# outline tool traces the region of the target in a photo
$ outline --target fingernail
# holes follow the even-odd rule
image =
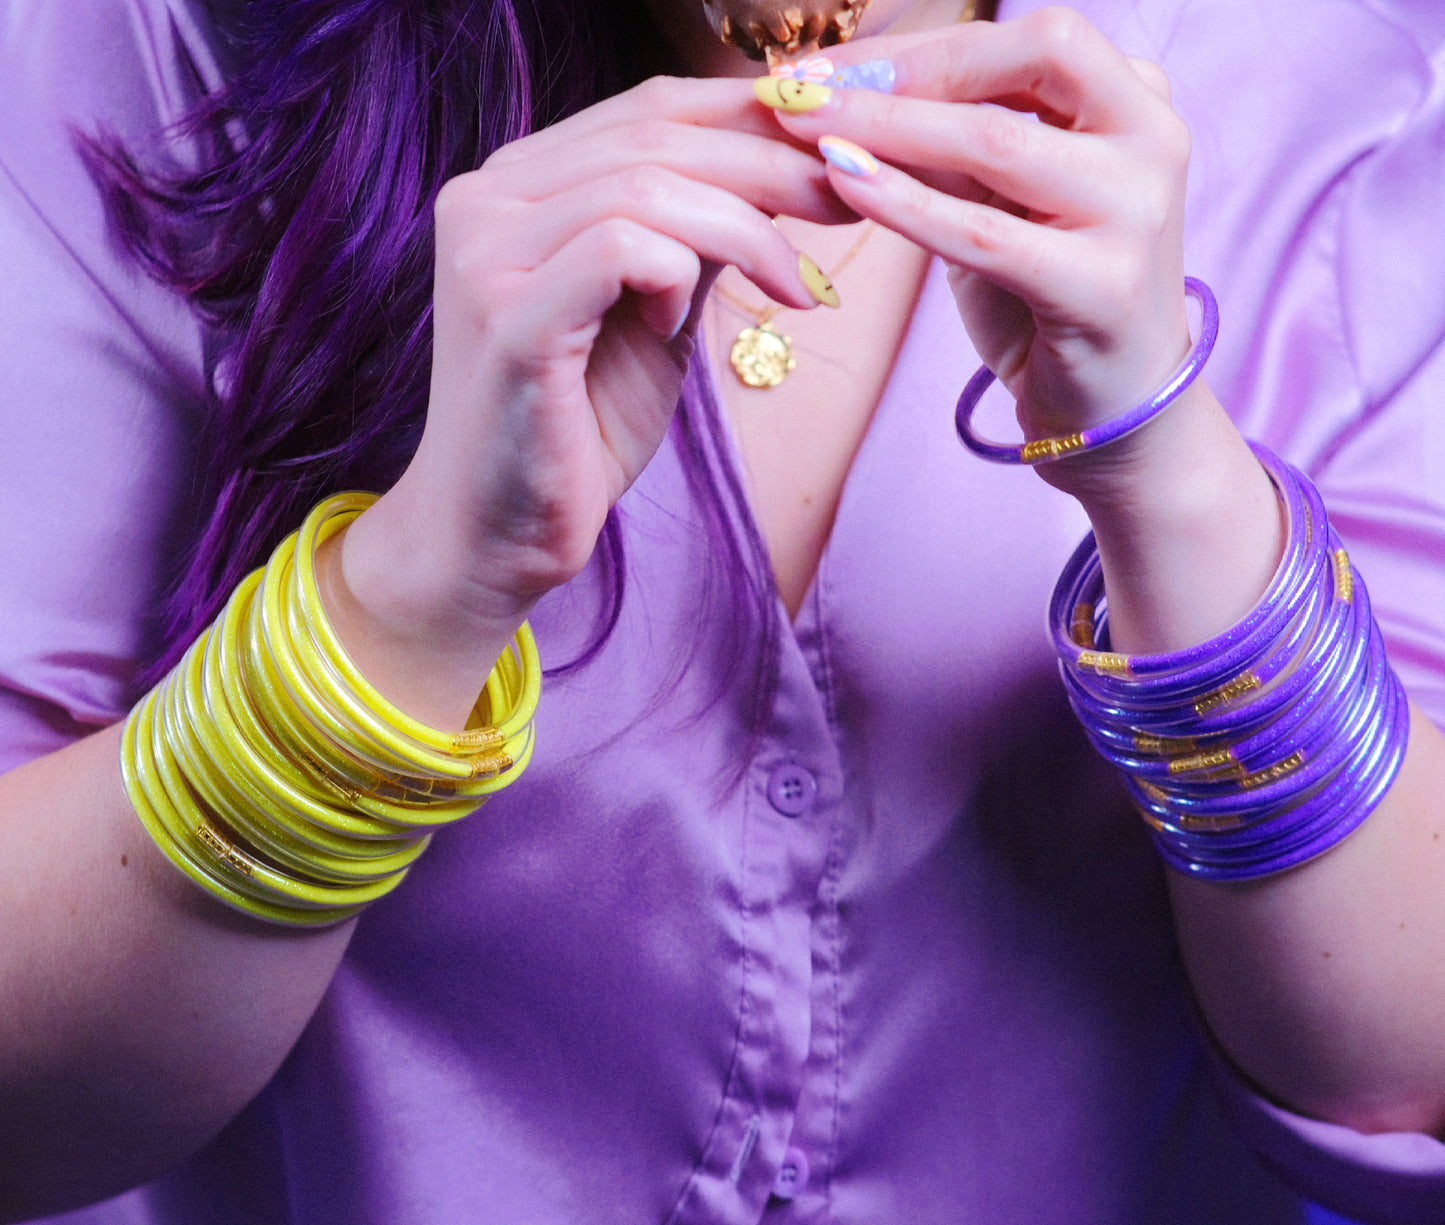
[[[788,79],[841,88],[865,89],[891,94],[896,84],[896,71],[892,62],[881,59],[867,61],[837,69],[831,59],[820,54],[791,61],[780,62],[770,70],[770,76],[776,79]]]
[[[869,152],[853,142],[838,136],[825,135],[818,140],[819,152],[829,164],[852,176],[871,179],[881,167],[878,162]]]
[[[890,61],[880,59],[866,61],[846,67],[839,71],[830,83],[844,88],[865,89],[883,93],[892,93],[896,82],[896,69]]]
[[[775,78],[784,78],[826,84],[835,76],[835,68],[832,60],[825,56],[815,55],[795,60],[779,62],[770,69],[769,75]]]
[[[791,114],[807,113],[827,105],[832,98],[833,92],[829,87],[811,81],[801,81],[787,77],[761,77],[754,80],[754,89],[756,97],[769,107]]]
[[[833,308],[840,306],[840,298],[828,277],[810,257],[800,252],[798,256],[799,274],[806,288],[820,304]]]

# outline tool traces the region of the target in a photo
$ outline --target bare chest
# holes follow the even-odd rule
[[[926,272],[927,256],[907,241],[878,228],[834,281],[842,302],[837,310],[784,311],[770,319],[771,326],[788,339],[795,366],[776,387],[746,387],[733,370],[732,350],[739,332],[755,324],[767,301],[731,268],[724,272],[709,308],[707,333],[716,386],[738,442],[752,511],[767,546],[779,592],[791,616],[796,614],[811,583],[828,540],[848,473],[886,386]],[[833,236],[816,226],[822,242]]]

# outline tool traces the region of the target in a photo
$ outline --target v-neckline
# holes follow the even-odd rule
[[[796,613],[790,613],[781,595],[766,538],[756,510],[738,431],[725,406],[718,383],[720,373],[713,364],[707,336],[700,334],[696,352],[701,359],[700,387],[707,401],[706,409],[717,416],[727,451],[726,459],[737,475],[740,496],[737,513],[745,518],[744,528],[761,544],[761,561],[767,570],[764,576],[773,595],[780,618],[796,636],[814,623],[820,582],[849,503],[857,498],[850,496],[859,467],[900,382],[900,373],[925,306],[934,293],[949,293],[947,286],[937,284],[946,276],[942,262],[932,257],[926,262],[909,315],[898,342],[892,363],[844,477],[830,528],[812,573],[800,599]]]

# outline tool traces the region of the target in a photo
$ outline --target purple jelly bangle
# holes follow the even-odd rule
[[[1156,800],[1146,794],[1147,808],[1162,824],[1183,834],[1213,833],[1208,842],[1211,846],[1247,845],[1256,838],[1247,832],[1269,822],[1270,813],[1284,814],[1299,796],[1311,794],[1332,779],[1350,758],[1372,740],[1389,687],[1389,673],[1382,649],[1370,651],[1370,670],[1359,681],[1338,721],[1327,725],[1306,745],[1278,760],[1273,769],[1282,771],[1271,780],[1272,769],[1259,772],[1265,776],[1260,784],[1245,788],[1240,782],[1194,785],[1185,780],[1170,780],[1171,786],[1154,786],[1163,798]]]
[[[1384,727],[1387,733],[1369,743],[1353,755],[1348,768],[1337,773],[1292,808],[1251,831],[1248,839],[1203,836],[1187,837],[1156,827],[1154,835],[1157,845],[1164,845],[1174,860],[1187,860],[1196,870],[1264,873],[1281,870],[1317,853],[1321,840],[1349,832],[1358,802],[1377,803],[1393,773],[1395,719],[1392,713]]]
[[[1242,762],[1265,751],[1322,707],[1326,707],[1339,678],[1359,665],[1370,622],[1367,590],[1351,571],[1353,595],[1341,599],[1333,582],[1327,616],[1305,624],[1303,636],[1294,626],[1278,654],[1287,656],[1283,668],[1256,667],[1248,676],[1254,687],[1240,695],[1249,701],[1201,716],[1195,707],[1156,711],[1101,703],[1081,690],[1067,669],[1063,674],[1070,701],[1100,752],[1118,768],[1151,774],[1156,766],[1176,757],[1232,745]]]
[[[1282,496],[1288,514],[1285,551],[1261,599],[1241,621],[1223,633],[1195,647],[1158,655],[1122,656],[1080,648],[1070,633],[1081,606],[1096,607],[1103,595],[1102,569],[1091,535],[1070,559],[1049,607],[1055,649],[1064,665],[1077,672],[1081,684],[1101,696],[1125,698],[1130,705],[1178,705],[1208,696],[1237,677],[1273,643],[1330,564],[1327,518],[1314,485],[1261,447],[1250,444]]]
[[[1378,691],[1385,675],[1383,645],[1371,631],[1367,607],[1357,612],[1365,632],[1353,632],[1338,641],[1308,686],[1296,691],[1292,703],[1281,702],[1273,722],[1255,734],[1235,743],[1232,750],[1242,772],[1253,775],[1297,754],[1313,757],[1320,753],[1320,744],[1340,733],[1341,722],[1349,719],[1357,701],[1378,701],[1378,694],[1368,692],[1371,685]],[[1208,783],[1197,789],[1195,777],[1175,775],[1174,784],[1181,794],[1213,794]],[[1352,693],[1353,679],[1361,678],[1367,687],[1363,693]]]
[[[1362,580],[1354,579],[1350,597],[1338,600],[1316,641],[1303,651],[1293,667],[1273,687],[1254,695],[1240,713],[1258,712],[1256,719],[1239,720],[1226,740],[1207,717],[1182,726],[1184,735],[1142,720],[1130,726],[1102,721],[1096,708],[1080,711],[1092,736],[1109,759],[1130,772],[1152,774],[1161,761],[1230,746],[1246,771],[1255,766],[1256,758],[1302,747],[1301,729],[1311,722],[1336,720],[1347,693],[1350,678],[1369,662],[1364,654],[1377,634],[1372,618],[1368,590]]]
[[[958,401],[955,417],[956,429],[965,447],[981,457],[997,463],[1034,465],[1100,449],[1141,428],[1168,408],[1197,377],[1211,353],[1218,334],[1218,308],[1213,294],[1202,281],[1191,277],[1184,280],[1185,293],[1199,301],[1202,313],[1199,337],[1183,363],[1147,401],[1099,425],[1069,435],[1006,445],[983,440],[972,429],[971,418],[984,393],[997,376],[984,365],[969,380]]]
[[[1409,705],[1403,689],[1392,673],[1390,687],[1392,695],[1388,734],[1381,737],[1364,769],[1343,772],[1338,786],[1310,803],[1326,809],[1326,820],[1286,847],[1275,847],[1271,853],[1251,859],[1218,863],[1201,861],[1177,850],[1169,836],[1155,832],[1155,842],[1160,854],[1171,867],[1184,874],[1217,881],[1235,881],[1268,876],[1301,865],[1331,849],[1361,825],[1367,816],[1376,808],[1396,776],[1408,745]]]
[[[1379,650],[1376,682],[1348,728],[1340,728],[1340,743],[1329,762],[1318,758],[1312,778],[1296,772],[1285,785],[1273,788],[1282,802],[1270,805],[1262,791],[1248,798],[1261,806],[1252,818],[1236,802],[1233,819],[1216,805],[1170,803],[1163,806],[1135,784],[1129,788],[1155,833],[1170,837],[1175,850],[1203,863],[1231,863],[1263,860],[1284,849],[1300,845],[1341,817],[1340,804],[1374,774],[1380,761],[1386,760],[1397,732],[1395,707],[1398,684]]]
[[[1198,698],[1224,683],[1271,643],[1313,587],[1327,561],[1325,508],[1313,484],[1260,446],[1250,444],[1286,506],[1286,548],[1263,594],[1243,620],[1199,646],[1153,656],[1124,656],[1128,671],[1121,676],[1099,669],[1078,669],[1086,683],[1104,693],[1130,693],[1137,702],[1140,682],[1148,681],[1156,703]],[[1096,552],[1083,561],[1077,585],[1077,599],[1098,601],[1103,593],[1103,572]],[[1061,624],[1055,623],[1055,644],[1060,644]],[[1073,660],[1079,649],[1061,655]]]
[[[1332,647],[1331,634],[1348,615],[1348,605],[1331,607],[1331,595],[1317,591],[1276,643],[1266,644],[1258,657],[1243,662],[1224,684],[1197,691],[1178,704],[1159,704],[1137,700],[1123,700],[1112,694],[1102,699],[1075,671],[1063,669],[1066,690],[1082,720],[1118,740],[1126,751],[1137,747],[1132,742],[1136,731],[1162,739],[1206,740],[1223,736],[1245,737],[1273,719],[1279,707],[1310,682],[1306,669],[1319,664]],[[1202,714],[1200,698],[1213,699]],[[1149,681],[1135,689],[1153,688]]]
[[[1304,586],[1311,577],[1308,555],[1317,538],[1313,521],[1323,522],[1323,505],[1312,506],[1304,493],[1309,483],[1262,446],[1250,444],[1286,506],[1288,531],[1283,556],[1262,597],[1244,619],[1222,634],[1198,646],[1160,655],[1128,657],[1133,680],[1148,677],[1171,681],[1209,661],[1217,660],[1221,653],[1268,629],[1276,618],[1287,613],[1297,589]],[[1065,567],[1051,601],[1050,620],[1056,648],[1062,659],[1075,663],[1081,650],[1070,634],[1079,604],[1098,605],[1103,588],[1096,547],[1092,534],[1083,541]],[[1090,677],[1101,682],[1111,679],[1101,674]],[[1130,682],[1121,680],[1118,684],[1127,690]]]
[[[1249,444],[1269,474],[1287,507],[1288,529],[1284,554],[1261,599],[1240,622],[1216,637],[1194,647],[1159,655],[1121,656],[1079,647],[1070,634],[1079,606],[1097,607],[1103,592],[1102,575],[1093,535],[1088,535],[1066,564],[1050,603],[1049,619],[1056,652],[1064,666],[1077,671],[1084,683],[1101,693],[1138,700],[1142,679],[1161,686],[1156,702],[1167,692],[1180,693],[1196,687],[1203,694],[1232,677],[1249,658],[1276,637],[1279,627],[1293,616],[1302,593],[1314,581],[1325,552],[1327,522],[1317,493],[1308,481],[1261,446]],[[1112,675],[1108,668],[1116,663],[1122,675]],[[1096,662],[1104,654],[1103,668]]]
[[[1292,697],[1270,702],[1258,730],[1240,740],[1198,736],[1168,738],[1155,735],[1151,729],[1141,732],[1087,727],[1091,741],[1111,765],[1144,779],[1166,778],[1172,785],[1193,786],[1195,778],[1169,769],[1170,762],[1186,755],[1206,754],[1226,748],[1231,751],[1237,770],[1248,776],[1310,745],[1309,737],[1302,742],[1298,734],[1313,720],[1328,720],[1341,699],[1340,680],[1353,675],[1363,662],[1368,638],[1356,633],[1337,639],[1303,687]],[[1151,741],[1167,741],[1151,751],[1148,747]]]
[[[1385,691],[1388,672],[1382,647],[1373,637],[1364,674],[1354,679],[1341,710],[1298,749],[1299,757],[1278,777],[1261,779],[1258,784],[1244,789],[1238,785],[1212,786],[1185,778],[1170,779],[1167,786],[1146,779],[1163,798],[1149,805],[1152,811],[1167,822],[1170,813],[1192,817],[1219,818],[1259,814],[1288,801],[1326,779],[1361,742],[1361,737],[1368,738]],[[1276,764],[1282,766],[1289,762],[1288,754]]]

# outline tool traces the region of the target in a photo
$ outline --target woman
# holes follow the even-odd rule
[[[1187,139],[1163,73],[1071,14],[1003,9],[998,27],[956,27],[957,6],[876,2],[833,66],[892,64],[894,87],[791,91],[793,112],[768,108],[693,8],[657,12],[665,46],[630,24],[546,41],[571,74],[535,68],[548,118],[613,87],[578,75],[592,56],[636,74],[658,56],[712,79],[651,81],[504,146],[472,174],[409,135],[476,131],[465,88],[439,94],[410,65],[484,79],[507,24],[438,7],[435,26],[370,6],[252,6],[256,29],[197,4],[99,4],[80,38],[43,7],[10,0],[5,244],[23,253],[24,346],[5,362],[17,479],[6,494],[18,642],[5,680],[12,770],[0,780],[6,872],[1,1117],[10,1164],[0,1201],[11,1220],[59,1210],[174,1172],[85,1220],[1298,1220],[1301,1207],[1228,1130],[1203,1078],[1210,1060],[1236,1126],[1304,1191],[1369,1220],[1438,1220],[1442,1193],[1438,932],[1440,736],[1420,713],[1388,793],[1354,834],[1299,869],[1228,886],[1161,872],[1124,793],[1077,731],[1036,619],[1071,548],[1091,525],[1104,560],[1111,648],[1140,655],[1194,646],[1250,612],[1284,547],[1279,495],[1232,423],[1311,468],[1365,578],[1409,693],[1443,719],[1441,593],[1440,428],[1426,412],[1440,331],[1424,306],[1387,330],[1366,313],[1384,300],[1356,252],[1432,129],[1427,34],[1342,2],[1323,26],[1288,11],[1093,3],[1089,16],[1126,49],[1165,59],[1197,143],[1189,237],[1184,236]],[[324,610],[367,680],[412,719],[456,729],[524,617],[550,667],[528,773],[436,843],[364,918],[314,930],[262,924],[194,888],[137,819],[119,719],[136,659],[161,675],[321,494],[361,483],[387,493],[316,557]],[[79,155],[56,154],[63,121],[109,125],[135,151],[229,73],[234,107],[271,179],[179,196],[178,224],[113,160],[114,218],[216,325],[101,243],[101,208]],[[1004,375],[1030,439],[1090,429],[1150,395],[1192,348],[1184,273],[1214,285],[1226,328],[1207,373],[1138,434],[1030,475],[972,461],[953,437],[952,401],[980,360]],[[779,302],[797,366],[776,389],[744,388],[730,369],[734,335],[764,314],[760,292]],[[403,274],[429,245],[427,195],[440,179],[429,385],[427,294]],[[143,630],[186,538],[201,538],[157,646]],[[225,111],[180,155],[224,161]],[[797,257],[800,245],[837,278],[838,313],[807,309],[830,295]],[[486,98],[480,154],[517,132]],[[1337,115],[1319,104],[1349,71],[1360,83]],[[1273,70],[1225,78],[1242,44]],[[1168,903],[1204,1026],[1191,1019]],[[186,474],[196,453],[211,454],[204,492]],[[223,426],[197,441],[212,396]]]

